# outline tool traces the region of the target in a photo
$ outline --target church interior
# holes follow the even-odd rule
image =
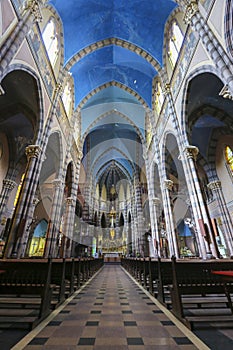
[[[108,0],[1,0],[0,5],[0,348],[4,350],[35,349],[93,349],[97,350],[154,349],[230,349],[233,345],[233,310],[231,299],[233,292],[233,57],[233,0]],[[16,304],[16,299],[5,301],[11,293],[15,298],[22,294],[32,297],[38,294],[40,301],[39,324],[33,323],[32,330],[54,315],[56,321],[47,321],[42,336],[34,335],[22,345],[16,344],[24,332],[9,346],[8,339],[16,325],[8,312],[2,310]],[[195,331],[192,322],[199,322],[196,309],[185,314],[183,300],[192,294],[187,287],[189,274],[194,295],[215,295],[215,299],[205,299],[202,305],[211,305],[211,315],[224,323],[224,331],[210,325],[207,331]],[[105,292],[107,301],[85,311],[98,318],[85,319],[89,328],[75,322],[65,314],[83,312],[92,295],[90,285],[99,296]],[[129,305],[113,298],[114,290],[128,295]],[[101,310],[115,310],[115,318],[100,320]],[[213,300],[222,302],[217,317],[214,313]],[[141,322],[138,313],[148,307],[147,315]],[[173,331],[163,334],[163,327],[172,325]],[[59,285],[60,291],[55,303],[55,285]],[[135,289],[139,300],[143,292],[146,306],[137,300]],[[123,317],[124,327],[119,325],[118,317]],[[194,313],[195,321],[188,321],[188,317]],[[157,326],[159,335],[151,336]],[[23,311],[29,317],[29,308],[25,307]],[[202,307],[206,320],[208,311]],[[69,293],[64,292],[69,281]],[[206,287],[207,278],[212,289]],[[18,303],[26,305],[25,298]],[[112,341],[107,343],[107,333]],[[116,326],[110,329],[111,321]],[[131,312],[139,317],[129,316]]]

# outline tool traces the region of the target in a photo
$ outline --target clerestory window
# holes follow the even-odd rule
[[[158,82],[156,83],[155,92],[155,108],[158,114],[160,114],[161,109],[164,101],[164,96],[161,86],[160,82]]]
[[[62,95],[62,99],[66,112],[68,116],[70,115],[72,103],[72,94],[71,92],[72,90],[70,81],[69,80],[66,84],[64,91]]]
[[[180,51],[181,47],[183,42],[184,36],[177,22],[175,21],[174,20],[171,26],[169,37],[168,48],[168,52],[169,60],[172,66],[173,67],[174,67],[177,61]]]
[[[57,59],[58,58],[59,46],[59,41],[58,36],[55,19],[52,16],[49,21],[46,25],[42,35],[45,46],[50,60],[52,66],[54,67]]]

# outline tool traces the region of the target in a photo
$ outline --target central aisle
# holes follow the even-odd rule
[[[75,294],[72,300],[68,300],[67,305],[61,309],[59,313],[52,319],[45,326],[40,332],[34,330],[34,338],[27,340],[28,344],[20,347],[16,345],[15,349],[37,350],[42,349],[55,350],[71,350],[75,349],[82,350],[124,350],[128,349],[145,350],[166,350],[170,349],[175,350],[181,349],[185,350],[204,349],[209,349],[205,346],[195,346],[186,336],[156,305],[153,301],[131,278],[119,265],[105,265],[83,289]]]

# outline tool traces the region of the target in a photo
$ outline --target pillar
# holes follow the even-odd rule
[[[165,178],[164,183],[165,204],[164,208],[166,224],[166,228],[169,245],[170,255],[170,257],[173,256],[179,257],[179,253],[175,228],[174,225],[174,221],[173,216],[171,203],[170,192],[172,191],[173,185],[173,181],[166,179]]]
[[[65,246],[63,252],[63,257],[70,257],[71,255],[71,248],[73,236],[74,223],[75,205],[75,199],[71,197],[67,197],[66,200],[66,209],[63,230],[63,234],[64,234],[66,238],[65,242]]]
[[[221,183],[219,180],[218,180],[210,182],[207,186],[211,189],[212,193],[213,192],[216,199],[218,203],[219,211],[219,213],[221,217],[221,221],[224,231],[224,236],[229,253],[232,258],[233,254],[233,236],[232,229],[233,225],[231,216],[227,208],[224,196],[223,195]]]
[[[4,180],[3,178],[3,184],[1,193],[0,198],[0,216],[1,218],[4,214],[7,204],[11,191],[17,186],[16,182],[10,179],[5,178]]]
[[[27,164],[25,174],[17,204],[13,215],[8,238],[6,246],[4,253],[4,257],[10,257],[12,253],[14,256],[18,256],[17,251],[20,245],[22,238],[25,233],[25,229],[27,222],[27,213],[33,200],[32,196],[34,194],[37,184],[33,182],[34,174],[37,170],[38,163],[38,159],[41,152],[40,146],[36,145],[31,145],[27,147],[26,146]]]
[[[53,198],[51,210],[50,214],[50,218],[48,226],[46,241],[45,253],[44,256],[45,258],[50,257],[56,257],[57,252],[56,251],[56,245],[59,233],[59,228],[60,224],[58,216],[58,206],[60,194],[63,191],[62,182],[60,179],[54,179],[53,182]]]
[[[200,186],[197,172],[195,162],[197,155],[199,151],[197,147],[189,145],[185,147],[184,152],[186,158],[188,171],[190,180],[189,184],[192,186],[192,195],[190,198],[194,215],[198,236],[199,247],[201,256],[205,259],[212,256],[212,255],[217,258],[219,254],[211,224],[209,217],[208,209],[205,204]],[[208,227],[208,233],[206,230]]]

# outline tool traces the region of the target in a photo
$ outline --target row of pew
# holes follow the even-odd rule
[[[82,259],[0,259],[0,328],[20,328],[33,329],[55,309],[92,277],[103,265],[103,259],[94,259],[90,258]]]
[[[182,322],[190,329],[213,322],[233,324],[233,308],[232,304],[233,282],[233,259],[215,259],[211,260],[189,259],[177,259],[173,256],[171,259],[131,258],[122,258],[122,265],[144,288],[162,304],[166,307]]]

